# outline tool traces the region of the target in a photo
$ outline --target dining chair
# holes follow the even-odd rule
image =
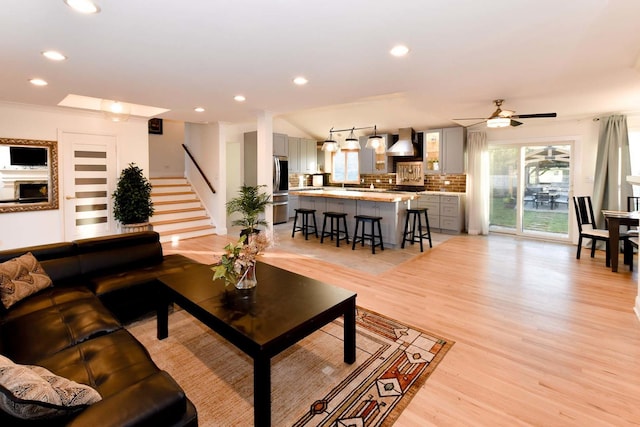
[[[573,198],[577,222],[579,230],[579,235],[576,259],[580,259],[583,238],[591,239],[591,257],[595,257],[596,241],[604,241],[606,249],[606,266],[610,267],[609,230],[598,229],[595,219],[591,200],[591,196],[574,196]]]

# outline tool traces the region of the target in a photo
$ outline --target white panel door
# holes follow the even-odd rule
[[[115,233],[115,223],[112,217],[112,202],[111,195],[114,191],[117,178],[115,149],[116,145],[116,136],[96,135],[80,133],[62,132],[62,139],[65,150],[64,208],[65,212],[65,237],[67,241]]]

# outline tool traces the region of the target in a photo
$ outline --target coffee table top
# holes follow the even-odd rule
[[[197,266],[180,273],[164,276],[159,279],[169,290],[177,304],[249,354],[273,345],[277,347],[280,340],[290,341],[290,335],[295,335],[295,330],[307,328],[311,322],[322,321],[327,313],[340,307],[351,299],[355,300],[356,293],[263,263],[258,262],[256,266],[257,287],[252,290],[238,290],[232,285],[226,286],[223,279],[212,281],[213,273],[210,266]],[[274,355],[279,350],[274,348]]]

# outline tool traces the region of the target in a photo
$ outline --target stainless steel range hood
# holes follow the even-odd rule
[[[415,132],[412,128],[403,128],[399,130],[399,138],[397,142],[387,149],[387,156],[395,156],[412,157],[416,155],[416,149],[414,144]]]

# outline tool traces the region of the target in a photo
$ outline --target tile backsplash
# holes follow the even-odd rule
[[[430,191],[437,191],[458,192],[462,193],[466,192],[466,174],[429,174],[425,176],[425,185],[423,190]],[[402,190],[415,191],[419,190],[416,186],[406,187],[396,185],[396,173],[388,173],[386,174],[361,174],[361,184],[345,184],[345,187],[352,187],[369,188],[372,183],[375,188],[395,190]],[[289,179],[290,187],[299,187],[299,174],[290,174]],[[312,186],[312,175],[304,175],[304,180],[305,186]],[[329,186],[342,186],[342,184],[331,184],[330,182]]]

